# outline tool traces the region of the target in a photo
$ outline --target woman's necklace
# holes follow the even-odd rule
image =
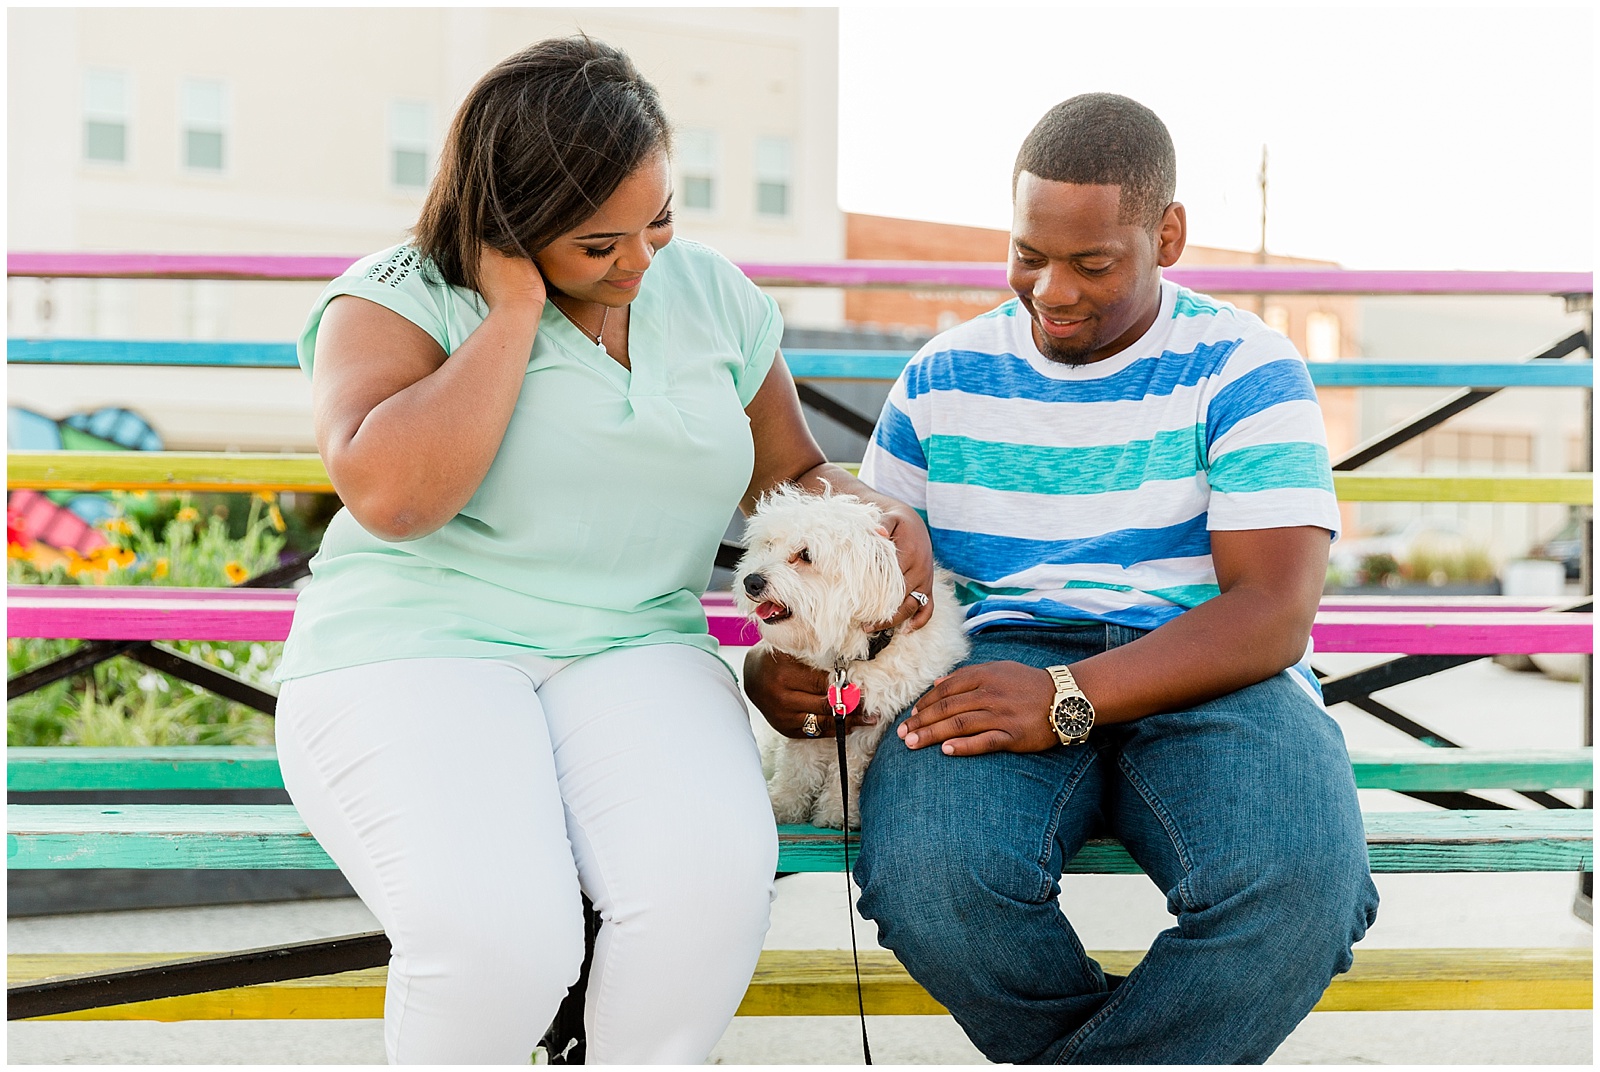
[[[602,339],[609,315],[610,306],[602,306],[603,312],[600,326],[598,332],[591,332],[580,323],[569,313],[558,304],[552,301],[555,306],[570,323],[598,346],[604,347]]]

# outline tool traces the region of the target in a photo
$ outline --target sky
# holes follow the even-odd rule
[[[840,203],[848,211],[1001,228],[1010,225],[1010,169],[1022,139],[1049,106],[1083,91],[1112,91],[1136,98],[1160,115],[1172,133],[1178,160],[1178,198],[1187,208],[1191,244],[1254,250],[1260,237],[1259,171],[1264,144],[1268,155],[1267,249],[1274,253],[1333,260],[1349,268],[1592,270],[1594,249],[1595,24],[1589,5],[1552,8],[1450,6],[1136,7],[1107,1],[1020,8],[980,5],[946,8],[865,5],[846,1],[840,11]]]

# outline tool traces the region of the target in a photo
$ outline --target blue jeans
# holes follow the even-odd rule
[[[1262,1063],[1314,1006],[1333,976],[1350,969],[1352,948],[1375,918],[1377,903],[1348,755],[1338,725],[1285,673],[1191,709],[1095,729],[1086,745],[1037,753],[950,757],[934,747],[913,751],[889,733],[865,776],[861,802],[860,911],[878,923],[880,940],[953,1016],[988,1059],[1014,1063]],[[1084,949],[1058,903],[1062,868],[1090,836],[1114,834],[1166,896],[1177,926],[1163,931],[1127,979],[1106,976]],[[1099,624],[1056,628],[1000,627],[977,634],[968,663],[1011,660],[1039,667],[1070,663],[1139,637],[1140,630]]]

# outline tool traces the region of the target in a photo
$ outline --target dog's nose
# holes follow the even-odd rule
[[[743,582],[743,586],[747,595],[753,598],[757,598],[763,592],[767,585],[765,578],[759,573],[747,575]]]

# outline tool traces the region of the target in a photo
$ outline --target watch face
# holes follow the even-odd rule
[[[1054,710],[1053,723],[1058,733],[1070,737],[1076,737],[1086,734],[1092,728],[1094,720],[1093,708],[1086,699],[1076,696],[1063,697]]]

